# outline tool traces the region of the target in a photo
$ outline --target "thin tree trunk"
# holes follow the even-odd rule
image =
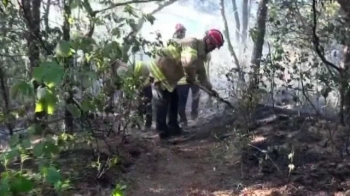
[[[64,10],[64,14],[63,33],[63,40],[68,42],[70,39],[70,28],[69,19],[71,16],[71,10],[70,6],[72,0],[64,0],[63,2]],[[67,131],[68,132],[73,133],[73,116],[71,112],[66,108],[65,109],[65,127]],[[66,105],[70,104],[74,104],[73,96],[74,97],[73,92],[71,92],[71,86],[69,78],[67,78],[65,86],[69,87],[68,88],[68,96],[65,101]],[[67,70],[71,66],[72,58],[70,57],[64,59],[64,68]]]
[[[248,1],[250,0],[243,0],[242,5],[242,42],[245,46],[248,35],[248,30],[249,14],[250,14],[249,10]]]
[[[220,7],[221,13],[224,23],[225,31],[224,29],[224,34],[225,38],[227,41],[229,50],[231,55],[234,60],[235,64],[236,64],[239,75],[240,80],[244,81],[244,76],[240,65],[239,60],[235,52],[232,44],[230,39],[230,35],[229,31],[228,24],[225,12],[224,0],[220,0]]]
[[[256,33],[257,37],[253,38],[254,42],[254,46],[251,61],[251,63],[253,67],[254,72],[253,73],[253,77],[250,85],[256,90],[259,86],[259,77],[260,63],[262,55],[263,50],[264,40],[266,28],[266,20],[267,16],[268,8],[267,9],[268,0],[261,0],[258,7],[257,16]]]
[[[232,3],[235,20],[236,26],[236,41],[239,43],[241,39],[240,40],[241,36],[240,37],[241,29],[240,20],[239,16],[238,9],[236,2],[236,0],[232,0]]]

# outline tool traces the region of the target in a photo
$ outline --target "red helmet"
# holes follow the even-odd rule
[[[211,41],[215,44],[217,48],[221,48],[219,47],[223,46],[224,42],[223,34],[218,30],[216,29],[211,29],[206,32],[206,35],[210,37]]]
[[[182,24],[178,23],[177,25],[176,23],[175,30],[176,32],[180,30],[186,30],[186,29]]]

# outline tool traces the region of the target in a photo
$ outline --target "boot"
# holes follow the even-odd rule
[[[184,132],[182,128],[179,126],[169,126],[169,131],[172,136],[176,136],[187,135],[187,132]]]
[[[164,132],[161,132],[158,134],[160,139],[162,140],[166,140],[171,138],[172,135],[167,131],[162,131]]]
[[[192,110],[191,115],[192,120],[196,120],[198,117],[198,112],[197,111],[193,111]]]

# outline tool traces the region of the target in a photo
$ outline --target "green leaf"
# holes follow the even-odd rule
[[[111,42],[106,44],[102,51],[102,55],[109,58],[114,59],[119,59],[122,55],[122,51],[120,46],[118,42],[113,41]]]
[[[7,8],[9,0],[2,0],[2,2],[5,8]]]
[[[62,80],[64,73],[64,68],[56,63],[57,62],[42,62],[39,67],[35,67],[33,70],[33,78],[38,81],[43,81],[48,87],[52,87],[62,82]]]
[[[73,115],[73,117],[79,118],[81,116],[81,112],[79,108],[74,104],[67,104],[66,107],[69,112]]]
[[[155,17],[151,14],[144,14],[144,19],[151,23],[153,26],[155,19]]]
[[[12,135],[9,141],[9,145],[12,147],[16,146],[19,142],[20,141],[19,136],[19,134],[16,134]]]
[[[43,172],[45,177],[46,177],[46,182],[50,183],[50,184],[54,185],[60,182],[61,182],[62,178],[59,172],[56,168],[52,167],[48,167],[50,168],[43,168]]]
[[[70,44],[67,42],[62,40],[60,41],[59,41],[56,47],[56,50],[55,51],[57,56],[60,57],[68,57],[72,55]]]
[[[37,144],[36,144],[33,149],[33,152],[34,156],[39,157],[42,155],[43,155],[44,151],[44,144],[45,143],[41,142]]]
[[[86,99],[84,99],[81,104],[81,109],[86,112],[87,111],[94,109],[93,108],[90,102],[90,100]]]
[[[111,33],[112,35],[117,37],[118,39],[120,37],[121,33],[119,27],[112,29]]]
[[[5,158],[6,156],[6,159],[10,162],[15,158],[20,155],[20,153],[18,149],[15,149],[11,150],[7,152],[6,153]]]
[[[10,188],[11,192],[16,193],[26,193],[30,192],[33,188],[33,182],[20,174],[19,174],[15,176],[14,177],[10,182]]]
[[[43,143],[43,152],[44,154],[49,156],[53,154],[58,154],[59,152],[59,147],[57,145],[50,141],[47,141]]]
[[[22,147],[26,149],[31,147],[31,143],[30,139],[26,138],[27,139],[22,139],[21,144]]]
[[[20,82],[12,86],[10,90],[10,94],[11,98],[15,98],[20,94],[24,95],[25,96],[29,96],[33,94],[34,90],[30,84],[30,83],[23,81]]]
[[[0,183],[0,195],[7,196],[7,195],[11,195],[10,192],[10,187],[8,177],[2,177]]]
[[[124,8],[124,12],[129,13],[129,14],[134,16],[137,17],[135,13],[134,14],[134,10],[132,6],[128,5],[127,4]]]

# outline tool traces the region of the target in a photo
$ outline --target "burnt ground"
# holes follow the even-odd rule
[[[154,131],[143,132],[135,129],[121,145],[119,140],[114,136],[109,137],[109,144],[117,148],[120,155],[118,165],[108,170],[100,177],[96,178],[96,169],[86,168],[86,158],[91,151],[72,153],[61,157],[67,162],[61,162],[61,169],[71,180],[74,185],[65,195],[83,196],[100,196],[109,195],[117,182],[126,185],[126,196],[229,196],[233,195],[246,196],[273,196],[284,195],[317,196],[350,195],[350,192],[346,193],[350,188],[350,164],[344,141],[347,139],[346,131],[337,124],[324,120],[308,117],[308,115],[299,116],[292,112],[284,111],[271,112],[271,108],[263,108],[257,112],[256,118],[261,118],[250,130],[251,137],[248,144],[243,147],[242,142],[237,140],[239,131],[231,126],[237,124],[238,117],[221,112],[209,116],[207,110],[196,124],[186,130],[194,135],[187,140],[182,138],[175,139],[171,142],[165,143],[159,141]],[[293,170],[289,172],[290,164],[294,166]],[[101,141],[100,150],[103,151],[103,142]],[[84,172],[79,172],[76,168],[80,168]],[[270,120],[260,120],[266,118]],[[277,113],[277,117],[273,115]]]
[[[254,136],[249,143],[249,147],[245,147],[242,151],[237,149],[237,135],[233,133],[231,126],[224,126],[234,124],[233,120],[219,115],[189,130],[197,136],[189,140],[174,142],[170,144],[162,144],[156,139],[152,140],[147,136],[148,140],[152,141],[147,151],[140,156],[124,177],[129,182],[127,195],[134,196],[142,195],[147,196],[167,196],[172,195],[187,196],[272,195],[308,195],[313,196],[320,195],[350,195],[345,191],[350,190],[350,162],[344,146],[345,131],[340,130],[336,123],[326,121],[308,117],[294,116],[287,112],[289,117],[286,115],[255,126],[250,133]],[[294,165],[294,169],[289,172],[290,164]]]

